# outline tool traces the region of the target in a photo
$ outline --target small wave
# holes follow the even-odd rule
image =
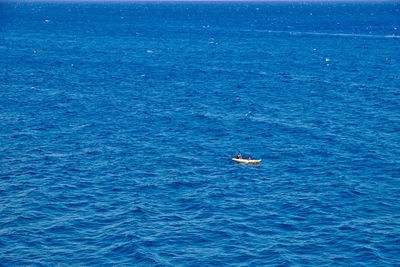
[[[286,34],[296,36],[320,36],[337,37],[368,38],[373,38],[380,39],[385,38],[400,39],[400,35],[385,35],[369,34],[365,34],[345,33],[337,33],[317,32],[297,31],[279,31],[267,30],[266,32],[274,34]]]

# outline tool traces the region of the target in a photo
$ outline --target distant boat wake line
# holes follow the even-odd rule
[[[343,37],[351,37],[372,38],[380,38],[378,39],[385,38],[400,39],[400,35],[383,35],[363,34],[356,34],[336,33],[316,32],[308,32],[288,31],[278,31],[269,30],[265,31],[261,31],[263,32],[292,35],[299,36],[322,36]]]

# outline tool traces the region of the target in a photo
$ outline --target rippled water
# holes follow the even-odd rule
[[[400,52],[400,14],[398,2],[361,4],[288,4],[246,3],[93,4],[6,3],[1,4],[0,75],[0,265],[112,265],[263,265],[349,265],[394,266],[400,264]],[[239,150],[246,156],[263,159],[260,165],[252,166],[233,163],[231,159]]]

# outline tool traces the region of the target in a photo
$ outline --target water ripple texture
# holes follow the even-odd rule
[[[131,3],[38,3],[2,2],[0,11],[0,266],[101,265],[170,266],[399,266],[400,244],[400,15],[398,3]],[[263,160],[259,165],[237,164],[230,159],[239,151],[245,156]]]

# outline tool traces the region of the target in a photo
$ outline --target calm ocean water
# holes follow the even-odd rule
[[[155,266],[298,265],[400,266],[400,3],[296,3],[167,3],[101,4],[3,3],[0,9],[0,265],[130,265]],[[231,160],[239,150],[245,156],[263,159],[259,166],[238,165]]]

